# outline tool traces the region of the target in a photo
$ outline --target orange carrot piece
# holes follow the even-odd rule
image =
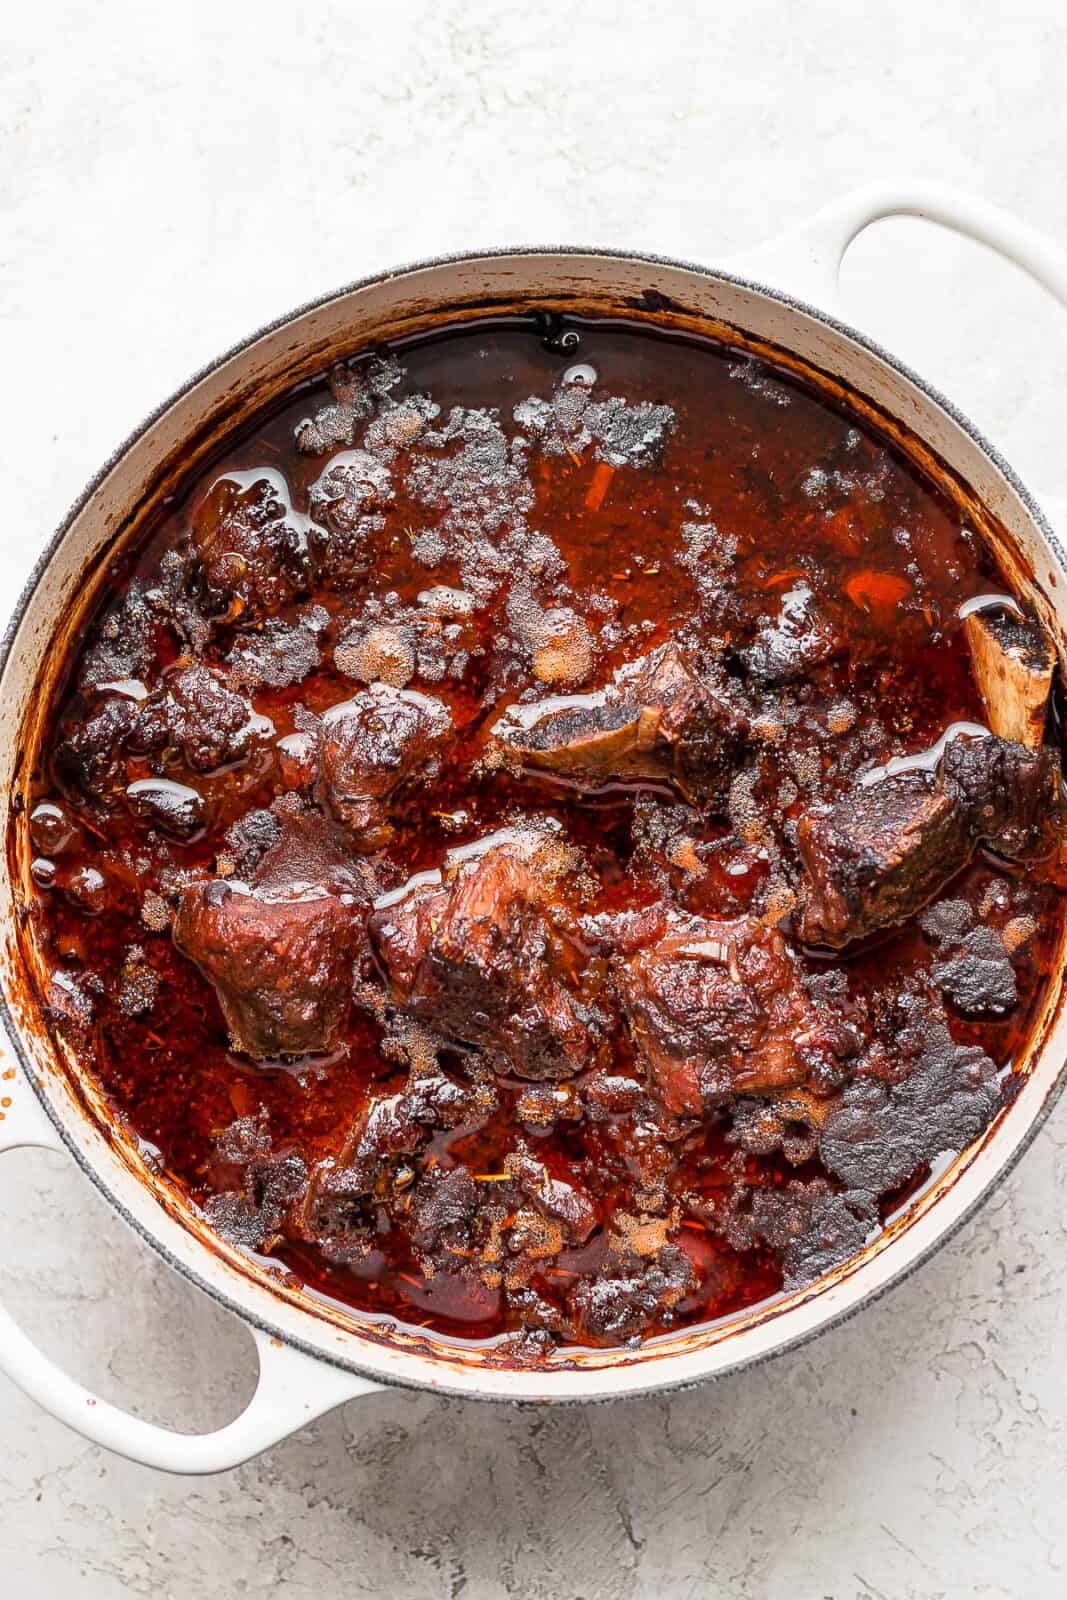
[[[600,462],[595,466],[590,486],[585,498],[585,507],[593,512],[599,510],[603,503],[615,471],[613,466],[605,462]]]
[[[911,585],[899,575],[865,568],[847,580],[844,586],[846,595],[857,607],[868,612],[874,608],[891,608],[901,603],[911,592]]]

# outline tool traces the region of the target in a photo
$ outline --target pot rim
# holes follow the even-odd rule
[[[239,1320],[324,1365],[366,1377],[380,1385],[499,1403],[577,1405],[681,1391],[761,1365],[842,1325],[904,1281],[956,1235],[1013,1169],[1032,1143],[1067,1086],[1067,1063],[1062,1063],[1056,1077],[1012,1148],[965,1206],[921,1248],[908,1251],[909,1229],[886,1245],[886,1251],[896,1248],[901,1263],[850,1302],[766,1349],[719,1365],[711,1373],[670,1378],[656,1371],[654,1344],[647,1359],[633,1363],[634,1370],[647,1370],[649,1382],[618,1390],[596,1384],[609,1367],[583,1373],[591,1392],[550,1394],[540,1400],[449,1383],[447,1364],[442,1363],[440,1378],[418,1378],[367,1366],[347,1353],[325,1350],[243,1305],[172,1252],[165,1241],[130,1211],[72,1137],[55,1108],[26,1049],[4,984],[0,981],[0,1021],[39,1105],[65,1148],[112,1209],[169,1266]],[[994,444],[954,402],[878,342],[842,319],[785,290],[730,270],[669,255],[603,246],[518,244],[469,249],[423,258],[380,270],[312,298],[261,325],[197,369],[152,410],[118,444],[81,491],[33,563],[0,637],[0,682],[2,686],[14,642],[34,593],[73,525],[111,473],[145,433],[196,386],[269,335],[313,311],[361,291],[423,271],[504,258],[577,257],[661,266],[722,282],[765,297],[840,334],[897,373],[950,418],[1008,482],[1066,575],[1067,553],[1033,494]],[[996,1151],[996,1129],[986,1148]],[[254,1280],[269,1292],[265,1279]]]

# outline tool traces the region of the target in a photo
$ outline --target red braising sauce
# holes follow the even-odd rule
[[[801,383],[730,348],[632,325],[532,318],[473,324],[350,362],[265,415],[156,515],[148,541],[122,557],[66,674],[20,830],[34,859],[30,926],[52,976],[50,1010],[137,1136],[221,1232],[326,1294],[371,1312],[473,1340],[503,1339],[505,1359],[534,1360],[554,1343],[617,1345],[739,1311],[846,1258],[996,1111],[1042,1002],[1064,910],[1049,851],[990,849],[988,832],[887,924],[830,948],[804,936],[811,885],[797,833],[893,756],[928,751],[953,723],[987,724],[958,614],[962,601],[1008,587],[988,549],[899,449]],[[367,712],[331,768],[324,752],[342,702]],[[594,751],[546,763],[568,708]],[[641,722],[626,748],[606,736]]]

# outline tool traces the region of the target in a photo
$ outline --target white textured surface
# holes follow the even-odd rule
[[[3,583],[9,592],[86,477],[149,407],[222,347],[294,303],[382,265],[481,242],[606,242],[710,259],[758,240],[856,182],[907,170],[970,187],[1067,239],[1062,67],[1067,31],[1059,5],[956,0],[881,8],[667,0],[652,8],[481,0],[293,5],[65,0],[8,10],[0,59],[0,319],[4,357]],[[690,1596],[1012,1600],[1065,1593],[1067,1432],[1063,1239],[1067,1216],[1067,1104],[991,1203],[924,1271],[855,1321],[778,1364],[698,1392],[607,1409],[528,1414],[395,1393],[351,1405],[226,1479],[176,1483],[105,1456],[58,1427],[0,1379],[0,1593],[5,1599],[266,1596],[573,1597]],[[235,1413],[251,1387],[251,1348],[243,1333],[136,1244],[62,1161],[20,1153],[0,1161],[0,1289],[37,1337],[84,1379],[157,1419],[203,1427]],[[1009,269],[920,225],[898,222],[870,230],[845,263],[846,312],[953,393],[1036,485],[1067,494],[1062,448],[1067,318]]]

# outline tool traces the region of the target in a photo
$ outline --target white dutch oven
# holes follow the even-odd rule
[[[276,323],[228,354],[167,403],[126,443],[84,494],[36,568],[5,637],[0,675],[0,825],[23,790],[39,717],[68,635],[99,587],[102,558],[122,539],[135,536],[146,506],[160,490],[210,452],[221,433],[273,395],[353,349],[426,326],[439,316],[462,318],[536,306],[619,313],[709,329],[841,384],[889,430],[900,427],[977,524],[990,512],[1009,537],[1003,557],[1067,655],[1067,562],[1033,496],[971,424],[913,373],[832,315],[840,260],[850,240],[871,221],[901,212],[927,217],[994,246],[1067,300],[1067,258],[1027,228],[984,205],[920,183],[863,190],[820,212],[808,225],[722,270],[608,251],[511,250],[427,263],[355,285]],[[190,1437],[149,1424],[92,1395],[54,1366],[0,1310],[0,1367],[41,1405],[97,1443],[145,1463],[174,1471],[207,1473],[239,1464],[325,1411],[391,1383],[439,1390],[442,1394],[545,1403],[617,1398],[688,1385],[769,1358],[848,1316],[918,1264],[959,1225],[1024,1150],[1062,1086],[1067,1040],[1060,971],[1035,1034],[1018,1095],[978,1144],[953,1163],[864,1253],[810,1288],[716,1327],[664,1337],[636,1352],[581,1352],[531,1370],[510,1370],[422,1331],[390,1332],[271,1280],[212,1236],[166,1183],[151,1172],[71,1061],[62,1061],[37,1012],[32,961],[17,942],[16,903],[26,895],[25,862],[5,860],[0,870],[0,990],[8,1038],[0,1151],[32,1146],[69,1152],[127,1222],[167,1261],[251,1326],[261,1357],[258,1388],[243,1415],[216,1433]]]

